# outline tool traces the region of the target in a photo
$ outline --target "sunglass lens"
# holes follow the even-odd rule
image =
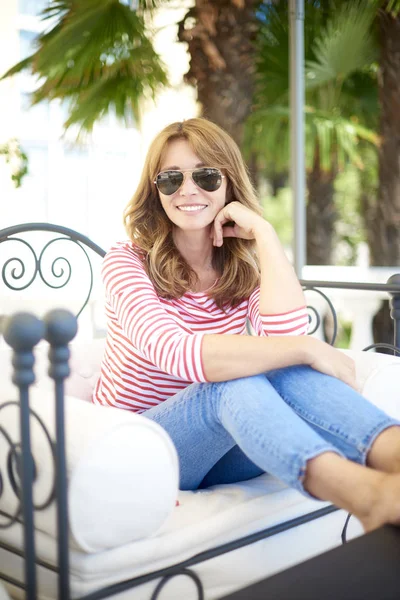
[[[221,173],[218,169],[214,168],[201,168],[193,171],[192,176],[194,182],[202,189],[206,191],[212,192],[217,190],[221,185],[222,181],[222,177]]]
[[[183,181],[183,173],[179,171],[164,171],[166,172],[159,173],[156,180],[156,184],[160,192],[165,195],[171,195],[177,191],[181,185]]]

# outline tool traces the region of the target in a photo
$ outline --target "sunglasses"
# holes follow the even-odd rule
[[[219,189],[222,183],[222,179],[225,177],[218,168],[206,167],[199,167],[201,168],[182,170],[169,170],[160,172],[156,177],[154,182],[160,192],[165,195],[171,195],[178,191],[184,181],[184,177],[186,172],[190,173],[193,182],[201,189],[208,192],[213,192]]]

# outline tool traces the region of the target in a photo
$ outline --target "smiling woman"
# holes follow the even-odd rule
[[[173,231],[173,237],[178,249],[187,262],[192,264],[199,280],[206,266],[212,265],[213,251],[210,239],[210,229],[217,215],[226,204],[226,179],[217,167],[199,168],[201,160],[192,149],[188,141],[183,139],[178,139],[170,142],[163,158],[162,171],[156,178],[156,184],[159,192],[161,204],[166,214],[175,227]],[[172,183],[164,185],[165,179],[172,174]],[[164,165],[179,165],[178,170],[172,170]],[[187,238],[187,230],[191,230],[191,237]],[[215,279],[219,276],[214,265]],[[162,178],[160,187],[160,177]]]
[[[95,403],[139,412],[163,426],[174,442],[180,461],[180,488],[187,490],[250,479],[267,471],[304,494],[329,501],[358,516],[367,531],[388,522],[400,525],[400,424],[370,403],[356,391],[354,363],[349,357],[316,338],[307,337],[308,318],[302,289],[272,226],[260,216],[259,206],[238,147],[226,132],[204,119],[192,119],[171,125],[160,132],[149,149],[139,186],[126,210],[125,219],[130,240],[116,244],[105,256],[103,271],[109,332],[101,372],[92,398]],[[249,320],[255,335],[246,335]]]
[[[226,204],[237,201],[251,209],[253,217],[261,214],[261,209],[249,179],[239,150],[229,135],[212,123],[203,119],[190,119],[181,123],[175,123],[165,128],[155,139],[149,149],[139,186],[125,213],[128,233],[146,253],[146,269],[158,294],[165,297],[180,297],[188,291],[206,289],[218,279],[211,296],[220,308],[228,301],[232,304],[237,304],[250,295],[259,282],[259,265],[254,240],[237,237],[227,238],[223,247],[212,244],[212,222],[219,211]],[[192,232],[189,236],[182,233],[188,229]]]

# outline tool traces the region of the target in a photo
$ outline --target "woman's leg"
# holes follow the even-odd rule
[[[347,457],[371,468],[361,466],[332,453],[325,453],[308,461],[304,483],[305,489],[311,494],[321,499],[328,500],[354,514],[358,517],[367,531],[378,527],[385,523],[400,524],[400,431],[399,422],[389,417],[349,387],[338,380],[319,373],[307,367],[294,367],[267,373],[267,377],[288,405],[327,440],[335,440],[335,447],[340,449]]]
[[[332,443],[345,457],[358,463],[382,469],[385,464],[390,472],[389,462],[397,452],[397,465],[400,459],[400,445],[392,453],[387,446],[395,440],[400,441],[400,422],[390,417],[367,400],[360,394],[340,380],[321,373],[307,366],[295,366],[268,372],[266,376],[274,388],[287,404],[325,440]],[[371,460],[368,456],[371,450]]]
[[[207,488],[214,485],[223,484],[229,484],[249,480],[259,476],[265,472],[252,462],[236,444],[232,449],[227,452],[211,469],[200,483],[199,488]]]
[[[371,447],[367,457],[367,466],[389,473],[400,473],[400,427],[395,426],[384,430],[375,440]]]
[[[264,375],[220,383],[206,384],[193,384],[160,405],[145,412],[144,416],[156,421],[168,432],[176,447],[180,461],[180,489],[197,489],[214,465],[237,444],[248,459],[249,472],[243,473],[243,479],[254,477],[254,464],[262,471],[267,471],[291,486],[305,493],[302,484],[306,466],[308,460],[324,452],[335,452],[335,447],[323,439],[286,405]]]

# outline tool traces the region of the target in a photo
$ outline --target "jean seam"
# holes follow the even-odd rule
[[[294,482],[293,487],[308,497],[314,500],[319,500],[307,491],[304,487],[304,478],[306,474],[307,464],[308,461],[313,459],[325,452],[333,452],[337,454],[342,457],[344,457],[343,453],[332,445],[328,443],[323,444],[325,445],[318,446],[314,448],[311,452],[305,453],[304,457],[301,459],[299,461],[298,475]]]
[[[400,422],[390,417],[387,417],[377,425],[373,429],[368,435],[366,435],[362,444],[359,448],[359,451],[361,456],[362,464],[366,464],[367,457],[367,453],[368,453],[379,434],[389,427],[394,426],[399,426]]]

